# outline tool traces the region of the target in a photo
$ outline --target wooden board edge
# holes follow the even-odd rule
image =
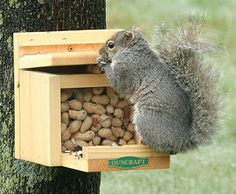
[[[60,102],[61,102],[60,98],[61,94],[60,87],[60,80],[58,76],[56,75],[49,75],[48,80],[49,78],[49,85],[48,89],[49,97],[49,103],[48,107],[49,109],[48,111],[50,116],[49,127],[49,132],[48,137],[50,138],[49,143],[50,148],[49,153],[49,164],[54,166],[57,165],[57,166],[61,165],[61,133],[60,129],[61,117]]]
[[[33,68],[43,67],[58,66],[66,66],[77,65],[92,64],[96,64],[96,59],[98,56],[98,51],[83,51],[79,52],[68,52],[54,53],[42,54],[30,55],[26,55],[22,56],[19,60],[19,67],[20,69]]]
[[[105,41],[115,33],[122,30],[122,29],[100,29],[96,30],[84,30],[64,31],[59,31],[39,32],[32,32],[16,33],[18,37],[18,42],[19,46],[33,46],[52,45],[73,44],[77,44],[78,43],[82,44],[91,43],[105,43]]]
[[[20,104],[20,81],[19,72],[18,67],[19,69],[18,62],[20,54],[18,43],[18,36],[15,32],[13,35],[14,59],[14,96],[15,100],[14,101],[15,120],[14,127],[15,125],[15,130],[14,135],[15,133],[14,142],[15,143],[14,146],[15,147],[14,154],[15,158],[20,159],[21,155],[20,154],[20,116],[19,112]]]
[[[138,157],[164,157],[169,156],[169,153],[165,153],[159,152],[150,148],[146,145],[140,145],[142,144],[138,145],[133,145],[113,146],[87,146],[83,147],[83,158],[88,159],[107,159],[111,157],[114,158],[118,158],[124,156],[130,156],[130,155]]]
[[[105,75],[103,74],[77,74],[75,75],[59,75],[60,77],[60,84],[61,89],[70,88],[80,88],[97,87],[110,87],[110,85],[107,80]]]
[[[79,159],[75,156],[71,154],[66,153],[62,153],[62,166],[65,167],[86,172],[92,172],[107,171],[136,170],[147,170],[162,169],[166,169],[170,168],[170,156],[160,157],[154,157],[148,158],[149,163],[145,166],[140,166],[133,168],[129,168],[109,167],[107,162],[111,159],[96,159],[88,160],[81,158]]]

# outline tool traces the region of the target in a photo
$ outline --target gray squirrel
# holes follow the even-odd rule
[[[195,149],[200,145],[209,143],[212,135],[215,131],[218,118],[218,100],[216,86],[217,74],[211,69],[211,65],[207,58],[207,54],[211,53],[212,49],[212,45],[206,40],[201,38],[201,25],[191,23],[177,29],[163,29],[159,31],[157,44],[154,51],[150,46],[139,29],[123,30],[116,33],[111,37],[99,51],[100,55],[97,59],[99,65],[105,73],[115,91],[120,95],[130,97],[130,100],[134,105],[133,121],[137,130],[141,137],[144,144],[148,144],[152,148],[164,152],[177,153]]]

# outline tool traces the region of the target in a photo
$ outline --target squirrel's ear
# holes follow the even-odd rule
[[[131,31],[125,31],[124,34],[124,46],[128,46],[129,43],[133,40],[134,36],[133,32]]]
[[[142,31],[140,27],[138,25],[134,25],[136,26],[133,26],[132,31],[141,32]]]

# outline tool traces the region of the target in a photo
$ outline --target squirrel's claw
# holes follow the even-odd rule
[[[106,65],[108,63],[104,61],[102,61],[98,63],[101,65]]]
[[[108,61],[104,60],[105,59],[101,56],[99,56],[96,61],[97,61],[99,67],[101,68],[102,72],[105,72],[105,67],[111,63],[111,61],[107,60]]]
[[[100,55],[96,60],[96,62],[97,62],[99,66],[106,65],[106,63]]]
[[[101,56],[99,56],[96,61],[98,65],[101,69],[102,72],[106,72],[104,70],[104,66],[107,65],[107,61],[106,63]]]

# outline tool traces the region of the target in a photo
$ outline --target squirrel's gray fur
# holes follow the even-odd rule
[[[97,60],[116,92],[120,95],[125,96],[129,96],[134,105],[134,123],[138,132],[140,133],[143,142],[153,148],[165,152],[177,153],[191,150],[202,144],[208,143],[215,129],[217,121],[217,110],[218,104],[215,80],[216,74],[211,71],[210,65],[207,61],[205,55],[212,49],[209,43],[200,37],[200,32],[201,26],[191,22],[184,27],[168,31],[167,29],[160,31],[158,43],[155,51],[151,48],[140,31],[136,29],[120,31],[113,35],[100,50],[100,55]]]

